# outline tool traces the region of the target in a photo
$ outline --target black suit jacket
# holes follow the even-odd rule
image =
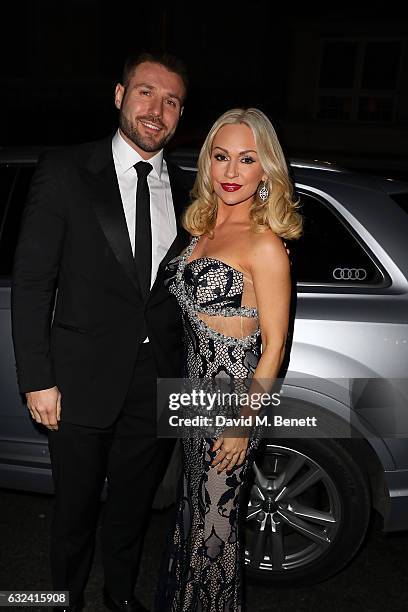
[[[178,235],[160,265],[155,283],[145,303],[140,292],[112,154],[110,137],[100,141],[46,153],[40,160],[33,178],[15,257],[12,287],[12,324],[18,379],[21,392],[45,389],[57,385],[62,395],[62,420],[83,425],[103,427],[112,423],[121,408],[131,380],[139,346],[148,333],[159,377],[178,377],[180,373],[181,327],[180,313],[176,302],[163,285],[164,269],[167,262],[184,248],[188,238],[187,233],[179,226],[180,214],[189,201],[190,176],[168,160],[167,164],[178,228]]]

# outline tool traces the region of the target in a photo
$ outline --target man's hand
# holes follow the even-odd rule
[[[61,406],[61,394],[56,386],[48,389],[26,393],[27,403],[28,408],[33,419],[38,423],[42,424],[51,430],[58,430],[58,421],[60,420]]]

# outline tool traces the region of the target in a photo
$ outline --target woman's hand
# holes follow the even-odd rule
[[[224,469],[229,470],[236,466],[240,466],[244,463],[249,439],[248,437],[228,437],[220,436],[213,445],[212,451],[217,452],[217,456],[213,460],[211,464],[212,467],[218,466],[217,471],[220,474]]]

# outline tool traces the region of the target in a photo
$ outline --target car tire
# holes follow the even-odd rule
[[[363,468],[338,439],[275,439],[265,441],[254,465],[253,476],[243,501],[246,512],[244,533],[246,574],[249,579],[270,583],[275,586],[299,587],[320,582],[337,573],[350,561],[359,549],[365,537],[371,516],[371,501],[369,480]]]

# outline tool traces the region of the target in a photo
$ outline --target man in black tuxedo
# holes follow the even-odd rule
[[[188,204],[189,176],[163,156],[163,148],[174,133],[183,110],[187,82],[183,66],[174,57],[145,54],[126,63],[122,81],[115,89],[115,104],[120,112],[119,128],[114,137],[45,154],[40,161],[32,182],[15,258],[12,292],[13,335],[20,389],[26,396],[31,417],[49,429],[49,442],[56,498],[51,541],[51,564],[54,589],[70,591],[70,610],[81,610],[92,558],[101,491],[107,476],[108,492],[102,529],[102,548],[105,573],[104,604],[112,610],[146,610],[134,595],[142,543],[151,504],[172,449],[171,441],[156,438],[156,378],[180,376],[181,327],[178,306],[163,284],[165,264],[182,250],[188,237],[178,223],[183,208]]]

